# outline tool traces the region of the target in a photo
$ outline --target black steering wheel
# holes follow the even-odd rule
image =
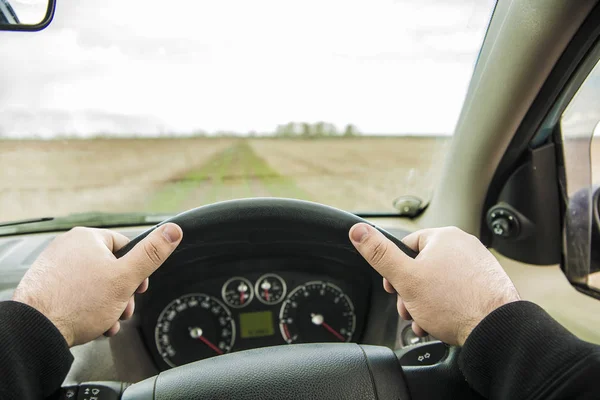
[[[298,399],[384,399],[469,398],[477,397],[469,388],[457,366],[458,348],[450,348],[445,359],[435,365],[423,367],[401,367],[396,354],[387,347],[356,344],[352,343],[336,344],[323,343],[276,346],[232,353],[196,362],[168,370],[129,387],[123,394],[123,400],[134,399],[262,399],[275,398]],[[237,255],[318,255],[344,262],[365,262],[349,241],[348,234],[350,227],[359,222],[368,222],[354,215],[331,207],[309,202],[287,199],[260,198],[228,201],[193,209],[166,220],[157,226],[170,222],[178,224],[184,233],[182,242],[166,263],[173,265],[194,260],[217,259],[233,252]],[[377,228],[410,257],[415,257],[416,253],[390,234]],[[153,227],[138,236],[116,255],[121,256],[157,227]]]

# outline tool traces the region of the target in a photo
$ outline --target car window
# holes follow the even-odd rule
[[[174,213],[220,200],[265,196],[290,197],[320,202],[351,211],[395,213],[394,200],[401,196],[415,196],[426,203],[435,187],[445,151],[452,135],[496,1],[289,0],[168,1],[151,6],[148,0],[61,1],[52,24],[42,32],[31,34],[15,32],[0,33],[1,71],[0,84],[0,221],[77,213],[114,212]]]
[[[597,243],[600,238],[600,219],[598,213],[598,203],[600,199],[600,124],[600,62],[591,71],[565,110],[560,121],[560,129],[563,143],[564,179],[561,183],[564,195],[569,199],[565,215],[565,259],[566,267],[570,272],[570,279],[574,279],[575,283],[600,289],[600,249],[594,248],[593,243]]]

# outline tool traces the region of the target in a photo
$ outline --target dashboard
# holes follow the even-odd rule
[[[152,281],[153,289],[138,307],[138,312],[143,316],[141,330],[146,345],[160,370],[227,353],[261,347],[299,343],[361,341],[371,290],[370,274],[351,273],[342,265],[315,259],[255,259],[232,262],[198,268],[185,267],[160,282]],[[205,275],[206,270],[213,271],[210,278],[199,279],[199,275]]]

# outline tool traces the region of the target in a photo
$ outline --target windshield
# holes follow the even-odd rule
[[[291,197],[319,202],[351,211],[397,212],[392,203],[400,196],[413,195],[427,203],[437,179],[494,6],[494,1],[306,0],[245,0],[152,2],[147,0],[64,0],[59,3],[53,23],[41,33],[0,32],[0,107],[0,221],[93,212],[126,213],[173,213],[225,199],[264,196]],[[8,0],[16,11],[26,0]]]

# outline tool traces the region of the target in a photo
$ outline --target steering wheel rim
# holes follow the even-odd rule
[[[450,387],[453,393],[467,394],[469,390],[457,366],[458,349],[451,348],[445,360],[434,366],[401,368],[395,354],[386,347],[348,344],[286,345],[238,352],[196,362],[172,369],[134,385],[126,391],[123,398],[152,398],[187,399],[218,395],[223,398],[268,398],[270,391],[285,385],[306,388],[304,393],[296,393],[290,398],[355,398],[360,397],[387,398],[389,394],[401,399],[428,397],[436,391],[432,384],[439,386],[440,393],[447,393]],[[350,253],[364,261],[347,238],[349,230],[354,224],[362,222],[375,227],[404,252],[414,258],[418,254],[388,232],[353,214],[331,207],[306,201],[277,198],[255,198],[228,201],[199,207],[174,216],[143,232],[117,253],[120,258],[157,227],[170,222],[179,225],[183,231],[183,240],[167,262],[176,263],[182,254],[210,252],[212,257],[225,247],[230,253],[232,248],[247,251],[275,242],[287,249],[306,251],[302,244],[318,245]],[[372,387],[353,394],[350,385],[340,383],[340,369],[362,364],[361,372],[368,373]],[[274,374],[274,381],[258,376],[256,367],[266,358],[273,359],[275,354],[289,359],[282,367],[263,369],[265,374]],[[332,380],[324,385],[322,380],[309,372],[313,367],[331,376]],[[231,371],[235,379],[225,380],[214,371]],[[198,387],[196,380],[200,373],[206,386]],[[246,385],[252,396],[248,396],[240,385]],[[297,360],[288,361],[293,353],[297,355]],[[340,365],[331,365],[332,359]],[[227,385],[215,386],[226,381]],[[335,353],[335,358],[326,356]],[[323,390],[328,394],[323,397]]]
[[[383,229],[353,214],[329,206],[307,201],[283,198],[251,198],[226,201],[203,206],[186,211],[165,220],[140,234],[116,253],[116,257],[121,257],[131,250],[134,246],[156,228],[167,223],[174,223],[180,226],[184,234],[182,241],[172,256],[189,248],[191,244],[214,242],[220,236],[230,236],[228,229],[236,231],[243,230],[243,235],[237,239],[252,244],[262,243],[273,237],[267,236],[261,237],[260,234],[267,230],[275,229],[280,233],[300,229],[307,226],[314,230],[311,234],[321,237],[320,233],[327,232],[328,244],[337,244],[350,250],[355,251],[348,238],[349,229],[356,223],[366,223],[376,228],[404,252],[412,258],[416,257],[417,253],[404,244],[400,240]],[[286,236],[277,238],[281,241]]]

